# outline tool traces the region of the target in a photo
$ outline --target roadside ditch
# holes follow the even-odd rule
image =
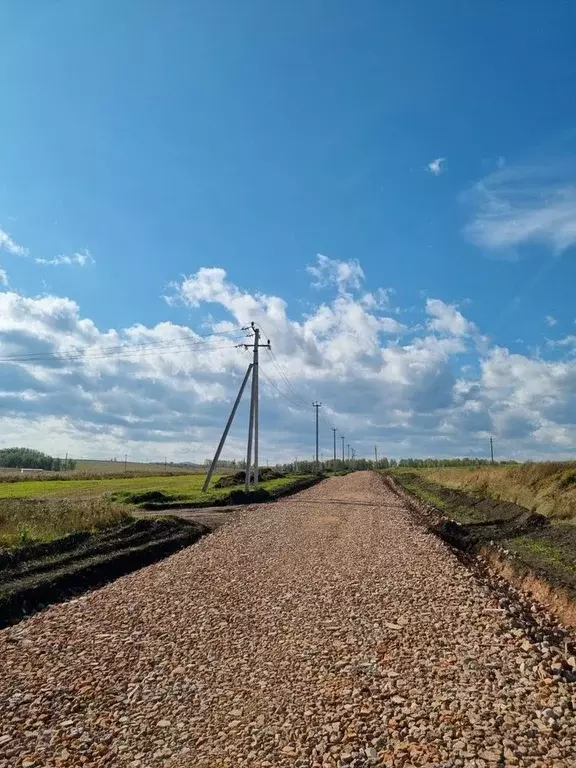
[[[571,524],[552,520],[511,502],[474,496],[429,482],[415,473],[406,473],[400,476],[384,475],[384,481],[409,507],[428,528],[451,546],[458,556],[482,578],[487,579],[502,591],[506,584],[514,590],[514,598],[520,601],[530,613],[540,614],[540,605],[566,627],[576,628],[576,533]]]

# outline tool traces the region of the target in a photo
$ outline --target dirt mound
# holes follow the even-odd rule
[[[236,473],[222,476],[214,485],[214,488],[227,488],[244,484],[246,476],[246,472],[242,470]],[[286,474],[272,468],[266,467],[259,470],[259,481],[264,482],[270,480],[286,477]],[[253,479],[253,473],[251,473],[251,479]]]

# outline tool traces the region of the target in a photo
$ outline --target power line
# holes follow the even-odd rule
[[[266,373],[260,364],[260,371],[270,385],[276,392],[290,403],[294,407],[302,411],[302,405],[296,402],[279,389],[275,383]],[[307,403],[306,405],[307,409],[309,406]]]
[[[66,360],[93,357],[104,357],[120,354],[144,351],[154,346],[154,351],[160,351],[164,348],[174,348],[180,346],[208,346],[204,339],[215,336],[228,335],[232,333],[238,334],[241,329],[237,328],[233,330],[200,335],[188,339],[184,338],[162,341],[144,342],[106,347],[93,347],[82,352],[75,351],[68,353],[61,354],[46,352],[35,352],[7,355],[0,358],[1,362],[18,361],[25,362],[29,360]],[[238,340],[244,336],[237,335]]]
[[[271,361],[277,370],[282,380],[284,381],[295,397],[302,401],[308,408],[309,402],[299,393],[291,382],[281,365],[271,350],[268,350],[269,356]]]
[[[124,348],[114,353],[93,354],[85,353],[58,355],[50,353],[43,355],[39,353],[25,357],[21,357],[11,356],[0,358],[0,362],[27,363],[58,361],[68,361],[98,359],[134,357],[139,356],[158,355],[165,351],[178,350],[193,350],[197,349],[211,351],[218,349],[235,349],[235,345],[215,346],[202,342],[197,341],[192,343],[175,343],[167,344],[163,347],[150,350],[146,348],[142,349],[134,346]]]

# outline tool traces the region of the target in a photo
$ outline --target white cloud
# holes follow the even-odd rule
[[[6,286],[9,284],[7,272],[3,269],[0,268],[0,286]]]
[[[317,254],[317,265],[308,265],[307,270],[316,280],[312,285],[317,288],[321,288],[334,285],[342,292],[351,289],[359,289],[364,281],[365,276],[358,260],[342,261],[335,260],[321,254]]]
[[[22,246],[15,242],[13,238],[4,230],[0,229],[0,251],[5,251],[13,255],[23,256],[27,254],[27,250]]]
[[[71,256],[63,255],[59,255],[51,259],[35,258],[37,264],[54,266],[67,265],[73,265],[84,266],[95,263],[93,258],[88,250],[86,249],[75,253]]]
[[[544,320],[547,326],[551,328],[557,325],[557,320],[554,316],[550,315],[546,315],[548,316],[545,316]]]
[[[436,299],[427,299],[426,304],[426,311],[432,318],[428,323],[428,327],[433,331],[450,334],[456,336],[463,336],[475,333],[477,329],[473,323],[467,320],[455,306],[447,304],[440,300]]]
[[[447,158],[442,157],[438,157],[427,164],[427,170],[434,175],[438,176],[443,173],[445,169],[444,164]]]
[[[174,299],[202,310],[203,326],[217,335],[204,341],[193,329],[167,321],[151,326],[137,325],[103,331],[71,299],[54,296],[26,297],[11,291],[0,292],[0,399],[3,410],[3,442],[23,442],[55,452],[107,456],[128,453],[134,458],[204,459],[214,448],[249,358],[237,346],[234,330],[255,320],[271,338],[276,363],[262,352],[262,450],[272,461],[304,454],[310,446],[311,401],[323,400],[334,424],[352,439],[359,455],[371,453],[375,441],[391,455],[486,455],[488,433],[497,437],[500,455],[536,457],[563,456],[576,436],[576,362],[568,342],[553,349],[565,359],[548,361],[492,346],[458,308],[439,299],[429,299],[420,308],[428,323],[408,329],[393,318],[382,316],[380,303],[342,290],[310,310],[307,315],[294,317],[282,297],[247,291],[231,283],[224,269],[204,267],[174,286]],[[246,407],[244,403],[225,452],[240,459],[244,449]],[[333,435],[327,429],[320,434],[328,449]],[[285,383],[281,371],[285,371],[298,395]],[[22,357],[37,352],[37,359]]]
[[[504,250],[531,243],[540,243],[550,247],[558,254],[576,243],[576,170],[571,162],[557,167],[526,167],[508,168],[495,172],[476,184],[466,197],[475,209],[474,217],[466,229],[468,236],[478,245],[489,249]]]

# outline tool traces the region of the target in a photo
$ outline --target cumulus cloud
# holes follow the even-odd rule
[[[576,169],[573,163],[568,162],[557,166],[538,166],[508,167],[491,174],[476,184],[465,197],[474,209],[474,216],[465,229],[468,235],[477,245],[496,251],[514,248],[531,243],[541,243],[560,253],[576,243]]]
[[[51,259],[35,258],[35,263],[43,265],[57,266],[64,265],[77,265],[82,267],[91,264],[95,263],[93,258],[88,250],[86,249],[75,253],[71,256],[65,255],[59,255]]]
[[[248,291],[230,282],[223,268],[202,268],[173,286],[172,300],[203,310],[202,332],[168,321],[102,331],[71,299],[55,296],[26,297],[11,291],[0,292],[0,390],[4,442],[23,442],[55,452],[107,456],[128,453],[135,458],[204,459],[214,447],[250,357],[236,346],[246,335],[238,329],[255,321],[272,340],[273,358],[262,352],[262,449],[272,461],[304,455],[310,446],[311,404],[316,398],[324,401],[329,420],[350,438],[359,455],[371,453],[375,441],[388,455],[463,454],[485,455],[489,433],[496,434],[502,454],[533,457],[564,454],[569,448],[567,441],[576,438],[576,363],[566,343],[566,359],[549,361],[511,353],[505,348],[477,344],[479,331],[457,306],[434,297],[421,306],[423,322],[409,329],[387,314],[387,295],[369,294],[361,283],[356,295],[333,281],[333,293],[304,315],[295,316],[281,296]],[[247,414],[244,403],[226,449],[226,456],[242,457]],[[329,448],[333,436],[327,428],[321,438]]]
[[[22,246],[15,242],[13,238],[4,230],[0,229],[0,251],[4,251],[13,255],[23,256],[27,254],[27,250]]]
[[[6,286],[9,284],[7,272],[3,269],[0,268],[0,286]]]
[[[445,170],[444,165],[446,158],[442,157],[438,157],[427,164],[427,168],[428,172],[432,173],[433,175],[438,176]]]
[[[450,334],[456,336],[463,336],[472,334],[476,332],[476,326],[465,318],[459,310],[453,305],[449,305],[438,299],[427,299],[426,304],[426,311],[431,318],[428,322],[429,328],[433,331]]]
[[[317,254],[317,263],[314,265],[308,265],[307,270],[315,279],[312,285],[317,288],[323,288],[331,286],[335,286],[342,292],[352,289],[352,290],[360,288],[364,280],[364,273],[358,261],[357,260],[343,261],[335,260],[321,254]]]

